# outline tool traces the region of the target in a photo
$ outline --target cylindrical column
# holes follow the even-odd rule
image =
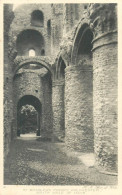
[[[54,81],[52,87],[52,101],[53,117],[53,139],[59,141],[57,140],[62,140],[64,137],[64,132],[65,134],[64,129],[65,129],[64,118],[64,80],[56,80],[58,81]]]
[[[93,42],[93,91],[94,123],[94,133],[95,139],[94,143],[95,147],[96,163],[96,167],[100,168],[98,170],[113,172],[117,171],[117,40],[116,23],[116,19],[115,10],[116,4],[107,4],[109,5],[103,4],[101,5],[97,4],[97,9],[93,6],[92,13],[97,13],[90,16],[94,18],[95,22],[93,22],[94,26],[94,34],[95,36]],[[98,21],[93,17],[98,15],[96,14],[100,14]],[[104,10],[105,12],[107,14],[104,14]]]
[[[68,66],[65,70],[65,136],[66,134],[65,139],[67,147],[77,150],[85,152],[86,151],[93,151],[93,144],[94,140],[93,129],[93,105],[92,82],[92,66],[90,65],[82,65],[82,64],[78,66]]]
[[[93,60],[94,74],[93,84],[94,104],[94,121],[95,143],[96,165],[100,168],[110,171],[111,170],[116,169],[117,145],[117,45],[114,41],[112,44],[113,37],[115,42],[116,33],[112,32],[111,34],[107,34],[103,37],[102,37],[98,40],[94,40]],[[96,44],[100,46],[96,48]],[[104,45],[105,41],[107,43],[109,43]]]

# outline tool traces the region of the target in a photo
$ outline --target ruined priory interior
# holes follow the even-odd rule
[[[117,174],[117,81],[117,17],[116,4],[93,4],[24,4],[20,5],[14,9],[12,4],[5,4],[4,7],[4,156],[5,162],[10,151],[10,146],[22,133],[21,127],[26,121],[21,116],[22,109],[30,105],[34,114],[27,118],[30,130],[34,128],[37,137],[40,137],[40,143],[44,140],[54,143],[63,143],[68,150],[84,153],[93,153],[95,156],[95,167],[100,171]]]

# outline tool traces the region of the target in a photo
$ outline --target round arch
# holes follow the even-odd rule
[[[39,35],[43,37],[45,36],[44,33],[44,31],[40,28],[41,29],[37,29],[37,27],[33,26],[28,26],[23,28],[21,28],[16,31],[12,28],[10,29],[9,34],[9,41],[8,45],[9,49],[9,56],[14,60],[17,54],[17,50],[16,43],[19,35],[23,32],[28,30],[33,31],[39,32],[38,33]],[[45,41],[47,40],[44,40],[44,44],[45,46]]]
[[[41,54],[41,49],[44,48],[45,48],[45,43],[43,35],[38,31],[34,29],[26,29],[22,30],[17,36],[16,43],[16,49],[19,56],[28,56],[29,54],[29,50],[33,48],[34,51],[35,49],[35,54],[36,56],[40,56]]]
[[[42,11],[38,10],[34,10],[31,15],[31,25],[33,25],[39,27],[43,27],[44,23],[44,15]]]
[[[84,49],[85,44],[88,44],[86,43],[83,44],[84,37],[85,37],[87,33],[88,35],[88,31],[90,35],[90,39],[86,42],[92,42],[93,37],[93,33],[90,27],[89,22],[90,21],[84,21],[82,22],[81,22],[77,28],[77,30],[74,38],[72,50],[71,55],[71,62],[72,64],[76,64],[76,59],[78,54],[79,46],[81,50],[83,47]]]
[[[19,65],[15,70],[13,78],[14,79],[16,74],[19,70],[20,69],[28,64],[32,64],[30,63],[34,64],[38,64],[37,65],[45,67],[49,72],[52,77],[52,70],[51,65],[42,60],[39,60],[35,58],[30,58],[32,59],[25,59],[24,61],[22,60],[23,61],[19,63]]]
[[[19,125],[19,112],[22,106],[24,106],[28,104],[29,105],[33,106],[37,112],[38,113],[37,118],[37,124],[38,128],[37,132],[37,136],[40,136],[41,125],[41,121],[42,115],[41,117],[42,113],[42,105],[39,99],[36,97],[32,95],[26,95],[22,97],[18,100],[17,107],[17,136],[20,136],[20,131],[18,123]]]
[[[64,61],[61,56],[60,56],[57,62],[56,70],[56,74],[57,76],[55,77],[60,78],[64,78],[65,76],[65,71],[66,65]]]
[[[17,107],[19,110],[20,108],[20,107],[25,105],[28,104],[32,105],[36,110],[40,112],[41,110],[41,103],[39,99],[35,96],[31,95],[26,95],[22,97],[18,100]]]

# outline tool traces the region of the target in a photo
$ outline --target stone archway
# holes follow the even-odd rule
[[[47,59],[47,58],[43,56],[44,57],[36,56],[32,57],[24,56],[19,56],[14,60],[14,65],[15,63],[16,67],[14,71],[13,78],[14,78],[16,74],[19,70],[20,69],[27,65],[28,64],[35,64],[41,67],[42,67],[46,68],[49,72],[52,77],[52,68],[50,63],[49,62],[50,59]]]
[[[81,44],[81,42],[83,39],[83,37],[87,30],[90,30],[89,23],[88,25],[89,21],[84,21],[84,23],[80,23],[78,26],[76,33],[74,37],[74,40],[72,46],[71,58],[71,62],[73,65],[76,64],[76,61],[78,53],[79,48]]]
[[[20,99],[19,100],[17,106],[17,136],[20,136],[20,117],[19,119],[20,115],[20,110],[22,106],[28,105],[32,105],[35,109],[37,112],[37,126],[36,135],[39,136],[40,136],[41,129],[42,113],[42,107],[41,103],[38,98],[32,95],[26,95],[24,96]]]
[[[14,108],[14,115],[16,120],[17,113],[16,110],[17,110],[16,107],[18,100],[24,96],[29,95],[33,95],[33,96],[38,98],[42,105],[42,132],[41,136],[43,137],[47,137],[51,138],[52,134],[52,83],[51,74],[47,69],[40,65],[37,65],[37,69],[34,67],[32,67],[36,69],[27,69],[23,66],[23,70],[21,67],[14,76],[13,80],[14,90],[14,101],[15,99]],[[17,124],[16,123],[15,126],[15,130],[17,126]],[[16,132],[14,134],[16,137]]]

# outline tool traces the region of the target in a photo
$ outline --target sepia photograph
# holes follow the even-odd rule
[[[3,3],[3,95],[3,175],[3,185],[22,186],[83,186],[85,187],[90,186],[117,187],[118,183],[118,3],[57,3],[34,3],[25,3],[21,4]]]

